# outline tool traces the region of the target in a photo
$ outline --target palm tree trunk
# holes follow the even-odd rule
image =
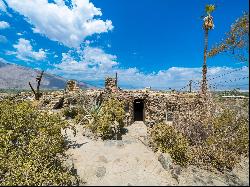
[[[207,81],[206,77],[207,73],[207,63],[206,65],[207,56],[208,40],[208,29],[205,29],[205,37],[204,52],[204,60],[202,72],[203,76],[202,83],[202,89],[201,87],[202,94],[206,94],[207,90]]]

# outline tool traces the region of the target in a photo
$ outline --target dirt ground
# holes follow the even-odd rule
[[[208,186],[219,185],[227,186],[230,185],[249,185],[249,160],[243,159],[240,165],[235,168],[231,173],[226,174],[214,173],[191,166],[187,168],[182,168],[177,173],[170,169],[164,169],[162,165],[159,161],[159,153],[155,153],[148,147],[144,145],[143,140],[147,132],[147,127],[141,122],[136,122],[127,128],[127,133],[123,135],[122,140],[110,140],[106,141],[98,140],[94,140],[82,135],[83,131],[82,127],[78,125],[76,135],[75,137],[72,130],[66,130],[67,139],[71,142],[71,148],[66,152],[69,156],[68,163],[72,163],[83,182],[81,185],[99,185],[97,186],[109,185],[132,186],[141,185],[150,186],[148,185],[159,186],[193,185],[191,186],[204,185]]]

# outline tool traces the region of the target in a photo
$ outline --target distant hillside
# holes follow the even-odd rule
[[[0,61],[0,89],[30,89],[28,82],[31,82],[32,85],[36,86],[36,82],[35,78],[40,74],[40,71],[25,67],[12,64],[4,63]],[[41,89],[64,89],[66,84],[67,80],[61,77],[50,74],[47,74],[45,71],[43,78],[41,82]],[[79,83],[80,88],[93,88],[93,86],[87,84],[82,82]]]

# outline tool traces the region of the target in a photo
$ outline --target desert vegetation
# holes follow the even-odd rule
[[[188,164],[189,160],[189,156],[187,152],[188,150],[188,141],[183,134],[177,131],[174,127],[167,124],[161,123],[159,124],[154,126],[150,133],[151,140],[154,146],[155,150],[160,149],[160,151],[164,152],[168,152],[178,165],[185,166]]]
[[[125,117],[124,104],[123,102],[113,97],[111,97],[101,103],[95,104],[88,110],[88,107],[81,106],[76,109],[72,110],[78,111],[76,112],[72,112],[76,114],[75,117],[75,123],[80,124],[85,128],[91,130],[92,133],[97,137],[99,137],[103,139],[114,139],[112,138],[119,139],[121,136],[123,126],[124,128],[124,123],[123,121]],[[73,109],[69,110],[67,111],[73,111],[71,110]]]
[[[151,145],[154,149],[158,149],[164,152],[168,152],[177,164],[184,166],[191,164],[210,169],[216,169],[220,171],[231,170],[240,161],[242,156],[249,157],[249,117],[248,113],[249,109],[248,99],[244,101],[238,100],[227,101],[214,93],[214,99],[210,98],[205,102],[208,105],[198,110],[200,111],[204,110],[204,113],[196,112],[195,116],[185,115],[184,119],[173,124],[174,125],[161,124],[155,125],[149,132]],[[215,5],[207,5],[205,9],[206,16],[204,16],[203,28],[205,32],[205,39],[203,71],[203,76],[201,89],[203,94],[207,93],[207,81],[206,79],[207,67],[206,63],[207,57],[213,57],[220,53],[228,53],[240,61],[244,62],[248,62],[249,44],[249,14],[245,13],[238,19],[232,25],[224,40],[218,44],[214,45],[211,50],[208,51],[208,31],[214,28],[213,18],[211,14],[215,9]],[[236,89],[229,94],[239,95]],[[203,116],[207,113],[212,115]],[[194,112],[198,108],[193,108]]]
[[[213,46],[208,53],[208,57],[213,57],[219,54],[224,53],[225,53],[231,56],[237,60],[237,61],[250,63],[249,62],[249,56],[248,58],[249,52],[249,14],[248,12],[244,12],[242,16],[237,19],[231,26],[230,30],[226,33],[224,39],[220,42]]]
[[[15,97],[9,97],[0,101],[0,114],[1,136],[0,165],[1,169],[0,178],[1,185],[73,185],[79,183],[79,178],[76,174],[73,169],[65,166],[64,162],[67,158],[65,153],[68,148],[66,139],[61,133],[63,129],[79,126],[84,129],[90,131],[95,138],[99,138],[103,140],[122,139],[122,132],[124,127],[125,111],[125,103],[114,96],[104,97],[97,94],[97,98],[88,97],[87,93],[83,92],[84,93],[72,95],[64,100],[70,104],[58,110],[48,110],[42,107],[43,100],[25,101],[15,100]],[[173,124],[168,124],[162,122],[152,128],[148,127],[148,132],[149,145],[155,151],[159,150],[164,153],[169,153],[175,164],[185,168],[191,165],[195,165],[201,168],[223,172],[232,170],[241,159],[243,157],[249,157],[249,128],[248,124],[249,120],[248,111],[249,107],[248,100],[230,100],[221,98],[218,94],[217,96],[207,100],[211,103],[202,106],[208,107],[212,115],[203,121],[203,113],[201,108],[193,109],[192,114],[186,115],[182,113],[182,120],[176,120]],[[181,116],[177,110],[175,115]],[[178,107],[182,110],[182,105]]]
[[[78,164],[78,171],[88,175],[89,182],[109,175],[112,177],[106,179],[105,183],[122,175],[125,179],[119,179],[129,185],[127,178],[137,177],[133,182],[137,184],[137,179],[154,179],[161,175],[158,185],[171,178],[175,180],[172,184],[179,184],[180,171],[194,165],[199,171],[203,170],[216,171],[216,173],[231,172],[243,158],[249,158],[249,105],[248,92],[242,93],[237,89],[212,93],[208,88],[208,81],[217,78],[207,79],[207,59],[222,53],[230,54],[237,60],[243,62],[249,62],[249,14],[245,13],[233,23],[230,30],[221,42],[208,49],[208,34],[214,27],[214,19],[211,14],[216,10],[215,5],[206,5],[202,27],[204,31],[204,57],[202,69],[202,81],[189,80],[189,84],[178,90],[172,88],[167,91],[161,91],[151,90],[151,86],[143,90],[127,91],[118,87],[117,74],[115,79],[108,76],[105,81],[105,89],[97,89],[81,90],[74,80],[68,81],[65,89],[58,91],[44,90],[40,87],[44,71],[36,78],[37,86],[33,87],[30,81],[28,84],[32,92],[23,93],[16,90],[0,91],[0,186],[23,185],[46,185],[50,186],[59,185],[80,185],[82,181],[73,164]],[[200,92],[192,92],[192,83],[200,87]],[[221,95],[230,95],[233,99],[229,100]],[[203,182],[210,185],[211,177],[209,174],[209,181]],[[82,167],[90,167],[89,173]],[[216,77],[224,78],[226,74],[222,74]],[[68,162],[71,155],[72,167]],[[189,87],[188,94],[183,89]],[[237,80],[242,80],[249,77],[242,77]],[[128,133],[123,138],[126,129]],[[89,165],[84,165],[85,160]],[[140,173],[143,178],[138,177]]]
[[[7,99],[0,101],[0,141],[1,145],[0,154],[0,185],[73,185],[78,183],[78,178],[70,169],[63,165],[63,162],[66,158],[64,153],[67,148],[64,138],[61,134],[61,129],[66,127],[68,124],[62,121],[60,116],[39,111],[28,102],[24,101],[18,102]]]
[[[222,107],[219,113],[213,115],[207,120],[202,123],[198,121],[188,124],[189,128],[184,128],[185,124],[182,124],[182,127],[177,125],[158,124],[151,129],[149,133],[151,144],[156,150],[160,150],[163,152],[168,152],[178,165],[186,166],[191,164],[211,170],[216,169],[220,171],[231,170],[240,161],[242,156],[249,157],[249,128],[248,106],[245,101],[237,103],[238,107],[242,108],[243,112],[238,111],[236,107],[228,107],[226,102],[222,100],[216,105]]]

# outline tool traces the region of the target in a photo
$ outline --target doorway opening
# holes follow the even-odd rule
[[[144,100],[142,99],[135,99],[134,102],[134,121],[144,121]]]

